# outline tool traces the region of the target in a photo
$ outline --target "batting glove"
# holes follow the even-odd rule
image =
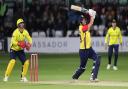
[[[95,19],[96,13],[97,12],[92,9],[89,9],[89,15],[93,17],[93,19]]]

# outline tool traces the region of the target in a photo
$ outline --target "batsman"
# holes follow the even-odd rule
[[[96,54],[96,53],[93,49],[91,43],[91,36],[90,31],[89,31],[91,27],[93,24],[95,17],[96,13],[97,12],[91,9],[90,8],[88,12],[90,17],[90,21],[88,23],[87,21],[86,17],[87,18],[84,14],[82,17],[81,22],[79,27],[80,37],[80,47],[79,52],[80,60],[80,64],[78,68],[75,72],[72,77],[74,81],[75,80],[79,80],[78,79],[83,73],[86,69],[86,66],[88,59],[92,59],[93,61],[93,65],[91,74],[90,81],[94,82],[98,82],[98,78],[96,77],[98,77],[98,73],[100,65],[100,56]]]
[[[29,65],[29,61],[30,60],[26,59],[26,56],[24,50],[25,48],[28,52],[29,51],[32,43],[32,39],[29,34],[27,30],[25,28],[25,24],[23,19],[21,18],[17,20],[17,27],[14,31],[12,35],[10,49],[10,60],[8,64],[7,68],[5,72],[5,76],[3,80],[3,81],[7,82],[5,81],[8,81],[8,79],[11,73],[16,62],[16,58],[17,56],[20,60],[22,64],[22,70],[21,77],[21,81],[26,82],[28,81],[26,77],[26,76],[28,69]]]

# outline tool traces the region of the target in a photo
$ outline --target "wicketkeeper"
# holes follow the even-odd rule
[[[10,60],[7,67],[5,74],[5,76],[3,80],[4,81],[8,81],[8,79],[16,62],[16,58],[17,56],[20,60],[21,61],[23,70],[21,75],[22,77],[21,76],[21,81],[25,82],[29,81],[26,79],[26,74],[28,70],[29,64],[29,60],[26,58],[24,50],[25,49],[29,51],[32,43],[32,39],[29,34],[27,30],[25,29],[25,25],[23,19],[21,19],[21,18],[17,20],[17,29],[15,29],[12,35],[10,49]]]

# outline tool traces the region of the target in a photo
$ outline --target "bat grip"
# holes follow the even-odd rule
[[[83,9],[82,7],[81,12],[86,13],[88,13],[88,10],[84,8]]]

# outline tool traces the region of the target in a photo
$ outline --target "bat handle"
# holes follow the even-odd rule
[[[84,8],[83,9],[82,7],[81,12],[86,13],[88,13],[88,10]]]

